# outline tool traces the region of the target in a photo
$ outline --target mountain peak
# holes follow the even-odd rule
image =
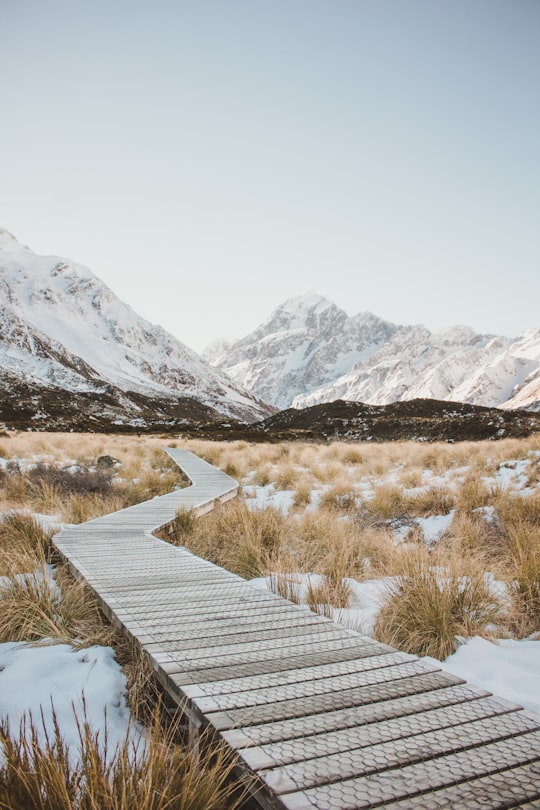
[[[218,354],[207,355],[208,359],[249,390],[256,391],[259,398],[280,408],[289,407],[295,395],[309,392],[337,378],[359,361],[368,357],[390,338],[397,327],[372,315],[352,318],[325,295],[311,288],[300,295],[288,299],[273,311],[267,320],[250,334]]]
[[[290,312],[304,311],[316,309],[320,311],[336,304],[325,295],[313,289],[309,289],[298,295],[289,298],[278,307],[279,310]]]
[[[267,408],[163,329],[148,322],[117,297],[91,270],[70,260],[55,256],[40,256],[21,246],[9,231],[1,230],[0,237],[3,252],[0,256],[0,392],[9,374],[41,389],[56,387],[67,391],[95,396],[97,407],[102,407],[101,394],[111,385],[118,391],[154,399],[191,401],[204,406],[205,412],[213,411],[228,416],[255,419],[268,412]]]
[[[23,246],[9,230],[0,227],[0,251],[7,251],[11,252],[16,251],[23,251],[28,252],[29,248]]]

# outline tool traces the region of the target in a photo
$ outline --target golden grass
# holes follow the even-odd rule
[[[195,524],[192,531],[185,533],[181,528],[171,535],[163,533],[163,538],[184,545],[193,552],[248,579],[264,575],[268,572],[268,560],[279,555],[283,539],[287,534],[287,521],[284,515],[271,507],[252,512],[243,501],[238,500],[217,508],[200,519]]]
[[[45,639],[70,644],[78,648],[99,644],[109,644],[112,637],[112,630],[108,625],[104,625],[98,610],[97,604],[84,585],[75,581],[65,569],[59,568],[56,573],[57,584],[51,581],[47,569],[43,567],[30,573],[18,574],[0,587],[0,642],[14,641],[39,642]]]
[[[239,806],[239,790],[231,781],[231,764],[222,748],[203,749],[201,756],[175,744],[170,725],[164,733],[161,721],[158,728],[151,728],[143,756],[134,757],[128,739],[113,758],[106,755],[103,740],[98,740],[85,723],[81,728],[82,763],[76,766],[69,760],[57,727],[55,736],[40,744],[35,729],[28,725],[29,740],[24,732],[10,736],[5,724],[0,731],[5,757],[0,770],[0,806],[15,810],[32,807],[54,810],[82,808],[112,810],[178,808],[225,810]],[[182,480],[161,448],[167,441],[128,441],[120,437],[40,436],[21,434],[6,442],[14,456],[43,466],[31,474],[14,464],[0,479],[0,509],[23,507],[57,514],[63,521],[78,522],[169,491]],[[114,644],[127,675],[131,710],[152,725],[152,712],[161,693],[150,664],[139,648],[105,623],[91,594],[62,568],[56,568],[56,585],[48,578],[49,537],[31,515],[10,511],[0,522],[0,574],[11,578],[0,586],[0,641],[65,642],[78,648],[92,644]],[[122,466],[115,472],[126,480],[100,492],[93,491],[97,478],[93,474],[70,477],[55,472],[78,461],[94,468],[98,456],[105,453],[118,457]],[[186,532],[189,519],[185,516],[178,521]],[[78,491],[64,490],[76,481]]]
[[[294,600],[298,586],[294,572],[321,574],[335,587],[346,578],[398,576],[400,599],[393,595],[389,602],[409,609],[413,629],[415,603],[433,639],[430,650],[441,656],[454,647],[459,634],[482,633],[495,616],[502,633],[511,631],[520,636],[539,629],[537,550],[540,546],[536,528],[540,523],[540,496],[522,497],[481,480],[495,475],[500,465],[519,458],[530,459],[527,468],[530,483],[538,478],[538,458],[531,455],[540,449],[540,436],[523,440],[429,445],[407,442],[382,445],[361,444],[244,446],[251,475],[249,483],[295,489],[294,510],[286,522],[280,518],[279,541],[261,548],[254,525],[245,533],[246,543],[238,545],[239,516],[234,516],[235,530],[226,526],[229,519],[224,510],[219,520],[224,536],[230,538],[230,553],[211,551],[210,558],[251,575],[270,574],[274,590]],[[430,554],[424,547],[422,530],[414,524],[403,545],[395,545],[391,526],[420,517],[447,513],[456,509],[452,525]],[[482,573],[489,570],[507,583],[513,606],[507,614],[495,603],[483,579]],[[326,615],[341,601],[324,597],[315,591],[309,599]],[[411,555],[423,555],[424,570],[411,576]],[[422,632],[417,630],[420,641],[404,642],[396,635],[393,642],[423,650]],[[322,488],[318,508],[304,511],[312,499],[312,491]],[[238,449],[220,447],[221,458],[237,457]],[[366,483],[372,487],[374,495],[369,501],[360,495]],[[478,510],[490,505],[496,512],[489,516]],[[430,487],[426,469],[439,478]],[[444,578],[436,576],[441,567],[450,573]],[[249,517],[253,525],[260,519],[256,512]],[[403,492],[404,488],[421,488],[418,492]],[[200,539],[196,551],[205,554]],[[519,543],[516,536],[528,539]]]
[[[483,480],[478,476],[471,473],[466,478],[460,486],[456,496],[456,507],[460,510],[465,512],[480,508],[491,504],[494,499],[494,492],[493,487],[489,488]]]
[[[268,584],[270,591],[296,604],[300,604],[300,593],[301,587],[299,574],[291,573],[288,567],[284,567],[282,561],[275,559],[268,574]]]
[[[511,566],[510,592],[514,602],[513,628],[518,634],[524,636],[540,630],[540,526],[533,526],[525,521],[521,523],[514,523],[507,527],[509,554]]]
[[[443,660],[456,650],[460,638],[485,633],[489,625],[501,621],[503,617],[503,608],[486,583],[483,571],[475,570],[471,563],[465,568],[460,560],[451,565],[448,561],[445,567],[437,567],[428,559],[425,550],[408,555],[407,569],[389,588],[389,596],[379,613],[374,630],[374,637],[401,650],[423,656],[427,655]]]
[[[515,619],[511,629],[517,633],[539,629],[535,612],[536,549],[540,544],[535,527],[540,523],[540,496],[519,497],[481,480],[496,473],[498,465],[525,458],[530,483],[538,481],[539,435],[527,439],[496,442],[427,444],[410,442],[381,444],[340,442],[324,445],[295,443],[259,444],[178,440],[178,445],[197,453],[246,483],[294,490],[293,510],[288,518],[271,508],[251,513],[243,502],[231,503],[196,522],[187,515],[179,517],[170,539],[248,578],[273,573],[283,581],[277,587],[291,590],[286,578],[297,572],[322,574],[334,582],[350,577],[360,578],[405,574],[411,546],[422,547],[421,530],[415,529],[402,547],[394,545],[390,522],[447,513],[455,507],[454,522],[436,548],[438,565],[450,565],[457,556],[477,563],[506,581],[514,600]],[[56,491],[29,492],[23,475],[5,475],[0,483],[0,508],[28,505],[75,522],[169,490],[180,482],[161,448],[172,442],[164,438],[97,436],[66,434],[13,434],[1,440],[5,456],[14,460],[29,459],[46,464],[67,464],[77,460],[92,466],[100,454],[111,454],[123,463],[114,473],[126,479],[126,484],[114,484],[112,497],[97,500],[75,494],[59,499]],[[419,492],[403,492],[403,488],[416,488],[430,483],[425,471],[444,478]],[[496,518],[492,522],[476,509],[492,505]],[[363,499],[362,490],[368,484],[375,494],[371,500]],[[312,492],[320,489],[319,508],[313,508]]]
[[[418,517],[426,517],[434,515],[443,515],[448,514],[455,505],[455,497],[441,486],[432,486],[413,494],[407,494],[404,499],[402,505],[409,516]]]
[[[4,514],[0,520],[0,576],[12,577],[16,574],[25,573],[45,564],[48,554],[50,539],[53,533],[45,531],[31,513],[11,511]]]
[[[376,514],[387,520],[397,517],[405,512],[407,500],[403,492],[402,488],[394,484],[381,484],[375,488],[373,497],[363,507],[371,513]]]
[[[308,484],[302,481],[296,485],[293,500],[293,506],[296,508],[304,508],[312,502],[312,487]]]
[[[333,608],[347,608],[349,605],[351,594],[350,586],[342,578],[326,576],[316,584],[310,580],[307,591],[306,602],[312,611],[331,618]]]
[[[322,509],[328,509],[336,511],[340,513],[348,513],[353,512],[356,508],[357,499],[358,495],[357,491],[349,486],[341,484],[342,485],[332,487],[323,492],[319,501],[319,507]]]
[[[240,806],[242,797],[231,779],[233,765],[224,746],[213,745],[207,734],[199,753],[177,744],[178,728],[173,725],[167,733],[163,733],[159,709],[157,708],[144,745],[135,746],[129,733],[114,752],[108,749],[107,740],[94,731],[86,718],[78,722],[79,740],[79,758],[71,757],[55,716],[54,731],[44,736],[38,720],[25,718],[17,734],[11,735],[5,722],[0,725],[0,742],[5,758],[0,765],[0,807],[12,810],[99,810],[218,810],[234,810]]]
[[[29,507],[35,511],[56,515],[64,522],[79,523],[167,492],[186,483],[176,466],[161,448],[172,443],[164,439],[134,437],[128,440],[124,437],[71,434],[37,434],[15,433],[7,444],[12,466],[0,478],[0,510],[4,511]],[[119,460],[120,466],[112,472],[95,471],[96,460],[105,453]],[[77,463],[83,469],[70,473],[64,468]]]

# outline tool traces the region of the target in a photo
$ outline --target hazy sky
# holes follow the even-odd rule
[[[0,223],[36,252],[62,254],[87,265],[142,315],[162,325],[197,351],[219,335],[242,336],[257,325],[282,301],[311,287],[322,291],[351,314],[367,310],[398,323],[424,323],[433,330],[464,322],[479,330],[513,335],[540,322],[540,0],[97,0],[0,0]]]

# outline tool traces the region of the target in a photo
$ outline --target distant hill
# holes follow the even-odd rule
[[[380,406],[338,400],[301,409],[287,409],[253,425],[211,423],[194,427],[187,435],[216,439],[242,439],[254,441],[292,441],[296,440],[320,442],[333,441],[367,441],[374,442],[410,440],[431,442],[438,441],[470,441],[525,437],[540,430],[540,413],[517,410],[507,410],[429,399],[417,399]]]

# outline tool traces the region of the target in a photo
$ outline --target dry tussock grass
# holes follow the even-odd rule
[[[301,582],[298,574],[291,572],[289,565],[285,564],[282,559],[278,558],[273,560],[268,576],[268,587],[274,593],[296,604],[300,603]]]
[[[412,517],[426,517],[436,515],[443,515],[448,514],[455,505],[455,497],[441,486],[432,486],[416,493],[405,495],[403,503],[404,511]]]
[[[387,520],[395,518],[405,513],[407,499],[403,492],[402,488],[394,484],[386,483],[376,487],[372,498],[364,504],[364,509]]]
[[[351,595],[351,589],[347,582],[340,578],[336,578],[329,576],[325,576],[316,584],[311,581],[309,582],[307,591],[306,602],[312,611],[329,618],[333,617],[333,609],[348,608]]]
[[[79,523],[170,491],[176,486],[185,485],[185,481],[172,461],[161,449],[172,442],[151,437],[127,439],[123,437],[76,434],[48,434],[16,433],[4,443],[5,458],[11,459],[7,470],[0,473],[0,511],[29,507],[35,511],[58,515],[64,522]],[[94,469],[100,455],[110,455],[121,463],[115,470]]]
[[[438,548],[439,553],[463,559],[471,558],[484,566],[484,570],[489,570],[503,579],[507,572],[507,540],[498,522],[488,520],[483,512],[472,512],[457,511],[450,527],[439,541]]]
[[[249,467],[256,470],[249,483],[265,485],[277,481],[279,487],[291,488],[296,473],[294,513],[280,528],[280,539],[271,550],[261,551],[252,524],[243,553],[234,540],[235,570],[273,572],[276,591],[294,598],[294,572],[313,572],[327,577],[330,582],[339,583],[348,577],[399,576],[402,614],[415,627],[416,600],[433,608],[431,631],[439,638],[438,655],[455,646],[455,635],[484,632],[489,618],[496,615],[501,629],[521,635],[540,629],[538,610],[540,496],[519,497],[481,479],[495,475],[500,464],[512,459],[528,459],[527,472],[532,485],[538,480],[538,459],[530,455],[540,449],[540,436],[522,440],[448,444],[395,443],[384,445],[334,443],[326,446],[293,444],[243,449],[249,456]],[[431,554],[424,550],[422,529],[411,521],[415,518],[448,513],[455,508],[453,523]],[[513,606],[506,614],[493,602],[480,573],[488,570],[507,582]],[[393,543],[392,526],[408,524],[412,528],[401,547]],[[411,561],[415,554],[427,554],[422,572],[411,575]],[[317,510],[305,511],[314,489],[322,490]],[[373,498],[362,501],[360,482],[373,486]],[[449,571],[445,587],[441,589],[436,567]],[[442,478],[425,489],[426,470]],[[465,588],[460,571],[475,571]],[[325,602],[319,593],[313,603],[331,605],[330,594]],[[219,562],[227,566],[226,554],[220,553]],[[483,513],[483,507],[493,507],[495,513]],[[251,513],[250,522],[258,521],[257,513]],[[412,487],[421,489],[417,492],[402,492]],[[246,559],[239,568],[238,564],[244,552]]]
[[[56,569],[56,585],[50,578],[46,563],[51,559],[50,532],[46,532],[30,514],[7,513],[0,523],[0,574],[7,578],[0,586],[0,641],[40,641],[45,638],[68,643],[81,647],[97,643],[108,644],[111,638],[110,628],[103,623],[96,603],[84,586],[73,579],[64,566]]]
[[[191,525],[184,516],[178,516],[172,527],[172,532],[163,534],[163,538],[178,545],[185,546],[195,553],[248,579],[265,575],[268,570],[268,560],[278,556],[287,533],[287,521],[284,515],[271,507],[253,512],[241,501],[233,501],[223,507],[218,507]]]
[[[452,525],[428,560],[451,569],[457,556],[474,567],[481,566],[506,580],[514,603],[512,619],[506,619],[507,627],[520,634],[538,629],[537,600],[540,496],[519,497],[483,482],[482,477],[494,475],[500,464],[512,459],[528,459],[527,471],[531,484],[538,480],[538,459],[529,455],[540,450],[540,436],[523,440],[453,444],[391,443],[383,445],[334,443],[330,445],[296,444],[251,445],[245,442],[221,443],[182,440],[180,444],[248,483],[294,489],[294,512],[287,518],[272,508],[252,513],[242,502],[232,503],[196,522],[187,515],[179,517],[171,539],[248,578],[273,572],[283,592],[294,593],[294,572],[319,573],[335,584],[349,577],[397,575],[417,583],[421,593],[426,577],[409,577],[409,554],[422,549],[420,528],[401,547],[394,546],[391,524],[457,509]],[[108,453],[122,460],[122,475],[139,479],[133,486],[120,487],[106,506],[114,508],[159,493],[175,484],[170,463],[160,448],[168,442],[163,439],[22,434],[3,441],[5,451],[12,459],[32,457],[45,463],[66,463],[75,458],[92,464],[100,453]],[[85,499],[79,504],[77,492],[63,498],[62,509],[72,520],[89,518],[99,506]],[[39,497],[50,511],[60,511],[57,493],[43,484]],[[28,491],[15,476],[10,477],[8,496],[27,503]],[[429,479],[425,471],[445,478],[416,493],[403,493],[403,488],[420,487]],[[360,483],[373,486],[374,498],[362,501]],[[497,517],[492,521],[476,509],[493,506]],[[319,509],[313,509],[311,494],[314,489],[321,491]]]
[[[456,507],[463,512],[468,512],[492,504],[496,495],[493,487],[489,487],[479,476],[471,474],[468,475],[460,486],[456,494]]]
[[[45,639],[59,643],[68,643],[79,649],[96,644],[109,645],[113,636],[110,626],[104,623],[95,600],[84,585],[74,580],[65,568],[57,568],[55,582],[51,581],[47,568],[33,569],[30,573],[19,573],[0,586],[0,642],[14,641],[39,642]]]
[[[312,487],[305,481],[301,481],[296,484],[293,501],[293,506],[298,509],[305,509],[312,501]]]
[[[389,589],[389,597],[381,609],[374,630],[374,637],[399,649],[422,656],[428,655],[442,660],[454,652],[458,645],[460,637],[467,637],[478,634],[485,635],[489,625],[499,622],[503,619],[503,607],[490,590],[482,569],[475,569],[470,560],[467,566],[463,565],[464,560],[446,561],[444,566],[436,566],[423,549],[419,549],[416,553],[407,555],[404,573],[396,579]]]
[[[0,520],[0,576],[12,577],[17,574],[26,573],[44,565],[49,555],[50,539],[53,533],[45,531],[31,513],[19,512],[9,512],[4,514]]]
[[[53,733],[43,734],[42,725],[36,718],[24,718],[17,735],[11,734],[5,722],[0,725],[0,743],[5,756],[0,766],[0,806],[12,810],[27,810],[34,807],[43,810],[167,810],[233,810],[240,806],[241,797],[231,781],[232,765],[224,746],[213,745],[208,735],[204,738],[201,755],[177,744],[179,728],[173,724],[164,735],[159,707],[155,712],[144,746],[134,744],[129,732],[115,752],[109,750],[106,738],[93,731],[86,717],[78,722],[79,742],[79,758],[71,757],[55,716]]]

